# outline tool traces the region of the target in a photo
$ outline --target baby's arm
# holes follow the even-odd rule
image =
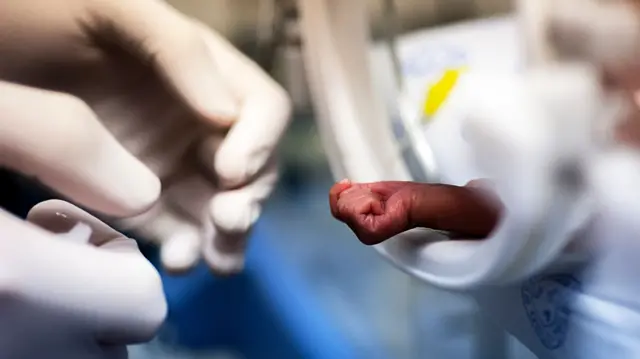
[[[462,237],[481,238],[487,237],[497,224],[501,208],[499,202],[478,186],[471,183],[463,187],[456,186],[427,184],[414,182],[399,182],[389,181],[359,184],[344,180],[334,185],[330,192],[330,205],[333,216],[350,227],[362,243],[369,245],[377,244],[398,234],[413,228],[424,227],[452,232]]]

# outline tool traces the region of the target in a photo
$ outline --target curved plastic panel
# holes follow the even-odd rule
[[[387,105],[399,104],[394,110],[399,116],[389,116],[375,90],[371,66],[366,7],[362,1],[320,0],[301,0],[302,32],[304,38],[305,60],[319,127],[336,178],[349,178],[354,181],[405,180],[419,179],[412,172],[404,155],[402,145],[408,145],[416,160],[413,166],[426,173],[426,179],[432,181],[439,180],[435,157],[428,139],[444,138],[436,133],[429,137],[429,127],[422,122],[421,103],[426,84],[432,81],[451,65],[451,59],[471,70],[518,69],[520,56],[515,23],[512,19],[486,20],[418,34],[400,41],[399,48],[405,85],[398,100],[393,101],[393,90],[386,100]],[[425,281],[447,288],[462,289],[487,280],[510,264],[496,259],[505,256],[513,256],[522,249],[517,246],[502,246],[494,241],[449,243],[442,234],[427,230],[409,232],[377,246],[377,250],[400,268]],[[441,157],[439,164],[447,164],[446,158]],[[459,55],[447,58],[447,52]],[[447,151],[438,151],[440,156]],[[374,72],[385,72],[379,68]]]
[[[349,178],[355,181],[377,181],[387,179],[410,179],[399,149],[390,129],[388,118],[382,102],[375,94],[370,74],[367,11],[365,4],[361,1],[323,0],[300,0],[301,22],[305,54],[305,63],[321,134],[327,150],[334,175],[338,178]]]

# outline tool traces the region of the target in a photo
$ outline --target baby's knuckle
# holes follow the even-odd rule
[[[348,214],[351,212],[352,212],[349,204],[342,201],[338,200],[337,205],[337,209],[340,214]]]

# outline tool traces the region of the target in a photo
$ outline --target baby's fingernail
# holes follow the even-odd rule
[[[490,188],[494,187],[494,183],[491,180],[487,179],[475,179],[470,181],[465,185],[468,187],[484,189],[492,189]]]
[[[351,184],[351,181],[348,179],[346,178],[340,181],[339,180],[339,184]]]

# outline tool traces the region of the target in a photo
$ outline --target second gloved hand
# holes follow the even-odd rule
[[[207,28],[158,0],[123,1],[41,0],[30,1],[8,0],[0,5],[0,80],[71,94],[89,107],[120,143],[154,172],[162,181],[162,198],[143,215],[120,222],[123,228],[135,230],[143,236],[161,244],[163,262],[168,269],[177,271],[189,269],[203,256],[214,270],[224,273],[238,272],[244,265],[244,247],[247,234],[260,213],[262,203],[275,186],[276,172],[273,153],[289,121],[291,107],[287,95],[268,75],[225,40]],[[112,173],[114,181],[132,173]]]
[[[154,337],[164,320],[167,310],[161,280],[156,270],[141,254],[135,241],[122,235],[91,215],[66,202],[54,200],[38,204],[30,211],[27,223],[0,209],[0,260],[3,276],[0,286],[0,312],[3,319],[0,323],[0,357],[28,359],[53,358],[78,359],[124,359],[128,357],[126,346],[147,341]]]

